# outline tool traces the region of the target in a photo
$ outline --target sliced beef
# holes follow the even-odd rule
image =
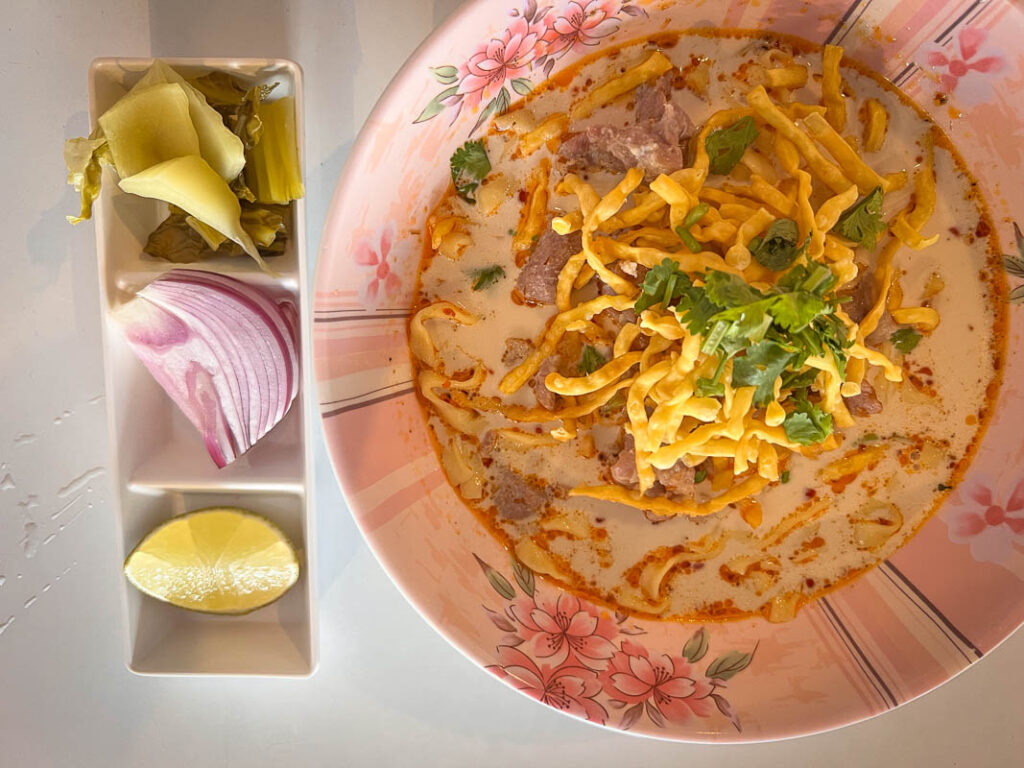
[[[694,480],[695,472],[694,468],[686,466],[681,459],[668,469],[654,468],[655,478],[664,487],[666,494],[692,500],[694,494],[695,484]]]
[[[685,112],[671,100],[671,76],[667,74],[653,83],[642,85],[637,92],[634,113],[636,123],[630,126],[592,125],[563,142],[560,152],[571,164],[617,172],[622,172],[637,166],[643,167],[648,181],[663,173],[669,174],[684,167],[684,155],[681,141],[693,135],[694,127]]]
[[[848,316],[857,323],[861,322],[873,305],[876,298],[875,286],[873,276],[862,268],[858,277],[850,288],[840,293],[840,297],[850,297],[850,300],[844,302],[841,306]]]
[[[857,323],[861,323],[874,304],[877,299],[877,291],[873,275],[862,267],[860,275],[850,288],[838,295],[843,296],[849,296],[850,300],[844,302],[841,306],[848,316]],[[899,327],[893,320],[887,309],[880,316],[877,327],[867,338],[868,343],[874,347],[887,341],[892,333]]]
[[[654,469],[657,484],[647,493],[652,496],[665,494],[689,499],[693,498],[695,485],[694,481],[695,469],[686,466],[681,460],[669,469]],[[612,481],[619,485],[633,489],[638,488],[638,476],[636,465],[635,443],[633,437],[627,433],[624,438],[623,448],[609,468]]]
[[[534,376],[530,379],[530,384],[539,405],[550,411],[556,410],[558,406],[559,396],[548,389],[544,382],[548,374],[558,371],[560,356],[554,355],[545,359]]]
[[[505,346],[505,350],[502,356],[502,363],[510,368],[517,366],[524,361],[529,354],[533,351],[533,345],[528,339],[512,337],[506,340]]]
[[[607,309],[596,315],[593,319],[602,329],[614,336],[626,325],[636,323],[638,318],[636,313],[632,309],[622,310]]]
[[[880,318],[876,329],[870,334],[866,338],[867,343],[871,346],[876,347],[888,341],[892,333],[902,327],[897,324],[886,309]]]
[[[624,487],[636,489],[638,482],[638,475],[636,467],[636,458],[634,440],[631,435],[626,434],[624,440],[624,446],[615,461],[610,467],[610,473],[613,482]]]
[[[634,116],[637,124],[650,126],[667,143],[671,145],[679,144],[681,140],[691,137],[695,132],[695,127],[687,114],[671,99],[673,74],[667,73],[651,83],[643,83],[636,91]]]
[[[517,282],[518,289],[527,300],[542,304],[555,304],[558,275],[570,257],[582,250],[581,234],[577,232],[566,235],[559,235],[548,227],[540,237],[520,272]]]
[[[510,520],[520,520],[531,516],[542,510],[550,500],[550,495],[544,488],[508,468],[495,464],[492,468],[492,481],[490,485],[490,497],[500,517]]]
[[[642,167],[648,180],[655,178],[660,174],[669,174],[683,167],[683,153],[680,145],[670,145],[650,126],[633,125],[622,128],[609,125],[593,125],[565,140],[561,147],[561,153],[572,165],[597,168],[614,172],[623,172],[633,167]]]
[[[844,402],[852,415],[858,417],[864,417],[882,412],[882,405],[875,392],[871,384],[865,379],[861,383],[861,393],[857,396],[846,398]]]

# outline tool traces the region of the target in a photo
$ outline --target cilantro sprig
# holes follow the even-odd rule
[[[590,345],[583,346],[580,361],[578,365],[578,369],[581,374],[586,375],[593,373],[606,364],[606,359],[596,348]]]
[[[702,353],[718,357],[713,374],[697,379],[695,391],[701,398],[724,395],[723,377],[728,361],[732,361],[731,384],[735,387],[755,387],[754,403],[762,407],[774,398],[775,382],[781,378],[783,388],[791,390],[796,407],[784,423],[791,440],[805,444],[823,441],[832,431],[831,417],[810,400],[809,391],[818,374],[817,370],[802,370],[809,356],[831,355],[841,376],[845,376],[847,340],[845,326],[835,313],[839,303],[833,291],[837,279],[828,267],[819,263],[800,264],[788,270],[769,291],[759,291],[735,274],[712,270],[703,275],[703,285],[698,285],[668,257],[647,272],[635,309],[639,312],[659,304],[665,309],[675,311],[690,333],[703,336]]]
[[[836,224],[833,231],[840,236],[858,244],[870,250],[876,246],[878,236],[886,231],[887,225],[882,219],[882,211],[883,193],[881,187],[876,187],[873,191],[861,199],[841,215]]]
[[[473,141],[468,141],[456,150],[450,158],[450,167],[452,179],[456,193],[461,199],[474,204],[476,200],[471,195],[491,170],[491,166],[483,139]]]
[[[918,344],[922,338],[921,334],[911,327],[902,327],[895,331],[890,336],[890,340],[897,350],[905,354],[910,353]]]
[[[797,223],[791,219],[786,218],[777,220],[771,224],[763,236],[753,238],[749,244],[749,249],[753,258],[762,266],[773,271],[782,271],[789,268],[809,246],[809,240],[802,245],[798,245],[799,235]]]
[[[783,423],[784,430],[788,439],[803,446],[823,442],[833,431],[832,417],[817,405],[810,402],[804,393],[796,398],[796,406],[794,410],[787,414]]]
[[[725,175],[730,173],[740,160],[746,150],[759,135],[752,116],[746,116],[727,127],[711,131],[705,139],[705,148],[709,156],[709,170],[710,174]]]

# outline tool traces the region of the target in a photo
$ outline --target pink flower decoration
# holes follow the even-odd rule
[[[1004,501],[1000,502],[1002,495],[997,492],[997,482],[985,476],[975,475],[968,479],[955,495],[948,516],[949,534],[951,541],[969,544],[972,557],[977,561],[1003,564],[1009,560],[1013,553],[1015,544],[1024,547],[1024,478],[1017,479],[1016,483]]]
[[[557,666],[563,664],[568,659],[592,668],[603,668],[616,649],[611,640],[617,635],[617,627],[611,619],[601,617],[597,608],[568,593],[560,592],[556,600],[550,596],[531,599],[521,598],[510,609],[522,628],[522,634],[532,654]]]
[[[372,268],[372,272],[361,290],[362,300],[371,305],[376,305],[382,293],[389,298],[394,298],[401,290],[401,280],[392,268],[388,260],[391,250],[393,234],[390,225],[381,231],[378,248],[366,240],[359,241],[353,256],[355,263],[361,266]]]
[[[462,96],[465,104],[471,107],[494,97],[509,78],[514,77],[528,67],[536,54],[536,46],[540,36],[539,31],[523,16],[516,18],[500,37],[491,39],[488,44],[479,48],[459,69],[461,77],[457,93]]]
[[[999,72],[1006,63],[1001,55],[979,56],[981,47],[987,35],[987,30],[974,27],[966,27],[957,34],[957,46],[959,53],[948,54],[944,49],[933,47],[926,52],[925,61],[930,68],[939,73],[939,79],[942,91],[952,93],[962,81],[966,80],[971,73],[981,73],[990,74]],[[971,87],[978,88],[982,83],[974,82]]]
[[[717,707],[711,696],[715,686],[708,680],[694,673],[686,659],[662,654],[652,657],[645,647],[623,639],[620,650],[614,654],[606,670],[599,675],[605,692],[611,699],[631,703],[646,703],[649,713],[652,708],[660,712],[665,718],[678,724],[684,724],[693,717],[708,718]]]
[[[592,46],[597,44],[601,39],[615,32],[620,21],[615,17],[619,10],[619,3],[606,0],[571,0],[560,15],[547,17],[548,26],[543,35],[543,42],[546,46],[546,55],[554,57],[568,52],[577,46]]]
[[[594,672],[582,667],[538,664],[519,649],[511,646],[500,646],[498,650],[499,666],[490,668],[493,672],[504,679],[512,678],[515,688],[548,705],[572,715],[602,724],[607,720],[607,713],[603,706],[593,698],[600,693],[602,687]]]

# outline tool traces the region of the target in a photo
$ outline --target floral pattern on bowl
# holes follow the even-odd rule
[[[772,30],[843,45],[850,55],[887,76],[947,129],[979,179],[1004,242],[1013,242],[1012,220],[1024,209],[1024,189],[1017,183],[1024,164],[1024,103],[1018,98],[1024,63],[1016,42],[1024,28],[1024,9],[1010,0],[976,3],[965,0],[850,0],[693,3],[662,0],[556,0],[552,3],[478,0],[463,5],[410,59],[381,99],[352,151],[325,225],[316,279],[315,359],[324,429],[334,466],[355,518],[379,560],[413,605],[456,647],[511,686],[554,709],[596,724],[662,738],[707,742],[764,740],[824,731],[887,711],[932,689],[980,658],[1024,622],[1023,447],[1019,433],[1024,404],[1024,313],[1012,311],[1006,369],[997,412],[964,483],[952,492],[939,513],[896,555],[856,581],[805,608],[794,621],[777,626],[758,619],[700,626],[636,619],[610,613],[535,577],[482,528],[448,485],[432,447],[413,388],[405,331],[425,217],[450,182],[442,158],[551,73],[598,49],[668,30],[708,25]],[[1024,277],[1024,262],[1011,255],[1006,262],[1012,281]]]

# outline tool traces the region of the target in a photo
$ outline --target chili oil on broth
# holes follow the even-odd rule
[[[593,447],[579,438],[562,443],[545,438],[559,423],[517,425],[537,436],[530,445],[493,435],[516,425],[493,413],[482,413],[473,436],[459,436],[425,400],[426,415],[449,480],[480,520],[515,553],[544,550],[543,560],[526,563],[585,596],[631,612],[683,620],[736,618],[758,612],[785,619],[798,605],[855,576],[890,555],[924,523],[965,470],[988,419],[996,395],[1005,323],[1005,286],[991,264],[995,241],[972,233],[993,230],[965,165],[938,129],[898,91],[869,72],[843,65],[843,76],[849,91],[847,132],[860,132],[855,108],[869,97],[881,101],[890,116],[884,148],[862,156],[878,172],[914,171],[923,159],[922,136],[935,135],[936,208],[924,234],[938,233],[941,241],[923,252],[901,248],[895,259],[906,306],[920,305],[927,294],[944,285],[930,300],[942,321],[904,360],[904,383],[892,385],[875,369],[868,375],[885,407],[842,431],[842,446],[813,459],[794,454],[787,463],[789,482],[771,485],[751,501],[703,518],[681,516],[653,521],[637,510],[614,502],[567,496],[572,487],[606,483],[608,455],[614,457],[618,427],[608,424],[593,427]],[[555,186],[566,170],[547,146],[526,157],[516,156],[517,133],[491,131],[486,140],[492,169],[475,206],[451,196],[443,203],[461,217],[472,240],[457,259],[435,254],[428,244],[420,268],[417,306],[440,300],[452,302],[479,318],[473,326],[435,321],[430,328],[446,372],[468,371],[480,361],[487,373],[479,394],[528,407],[536,404],[528,385],[509,397],[498,392],[498,383],[511,366],[501,362],[507,338],[538,339],[557,310],[553,305],[528,306],[515,294],[516,260],[511,241],[522,209],[521,192],[532,169],[545,159],[552,163],[548,216],[577,209],[577,200],[555,194]],[[741,104],[749,87],[741,74],[769,43],[793,54],[813,72],[807,87],[794,92],[795,100],[819,104],[820,50],[808,43],[742,34],[683,33],[664,53],[682,70],[703,58],[712,61],[706,99],[683,87],[672,95],[699,128],[712,111]],[[587,60],[540,87],[508,121],[524,125],[567,110],[583,92],[645,58],[653,45],[641,41]],[[507,469],[547,487],[552,497],[538,513],[517,521],[499,517],[489,497]],[[628,95],[571,124],[574,131],[591,124],[625,125],[631,121],[632,97]],[[656,600],[646,597],[639,585],[645,564],[670,564]],[[867,469],[837,476],[831,462],[866,452],[872,459]],[[485,290],[472,291],[473,273],[499,264],[506,276]],[[885,196],[886,221],[910,202],[911,184]],[[622,174],[581,173],[602,196]],[[483,458],[479,438],[490,431],[494,443]]]

